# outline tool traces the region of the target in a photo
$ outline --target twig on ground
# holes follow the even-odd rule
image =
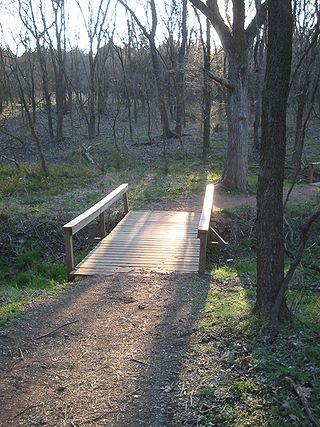
[[[313,414],[311,410],[307,400],[301,389],[301,387],[297,384],[289,377],[285,377],[286,381],[291,385],[299,398],[304,408],[311,423],[316,427],[320,427],[320,422]]]
[[[32,409],[38,406],[36,405],[31,405],[27,407],[14,416],[14,418],[16,418],[22,415],[27,411],[30,409]]]
[[[62,325],[61,325],[47,333],[39,336],[34,339],[37,340],[47,337],[51,335],[60,329],[71,324],[78,322],[78,320],[73,320],[75,321],[70,321],[65,323]]]
[[[156,366],[147,362],[142,361],[134,358],[135,357],[131,357],[129,360],[129,361],[137,363],[143,365],[151,367],[155,367]]]
[[[22,351],[20,347],[19,349],[18,349],[20,354],[21,360],[24,360],[24,356]]]

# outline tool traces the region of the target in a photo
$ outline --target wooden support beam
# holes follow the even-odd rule
[[[200,241],[200,245],[199,264],[199,268],[198,270],[199,274],[203,274],[205,273],[206,261],[206,253],[207,247],[208,233],[206,232],[200,232],[199,235]]]
[[[125,216],[129,211],[128,197],[128,193],[126,191],[123,195],[123,198],[124,210]]]
[[[70,275],[74,268],[74,260],[73,245],[72,234],[72,230],[68,229],[64,229],[65,250],[66,252],[66,262],[67,270],[68,280],[72,281],[74,276]]]
[[[311,164],[310,162],[309,169],[309,182],[312,183],[313,183],[314,174],[315,170],[318,166],[319,169],[320,165],[320,162],[312,162]]]
[[[99,214],[99,219],[98,230],[99,236],[102,240],[106,235],[106,229],[105,216],[105,212],[101,212],[103,213]]]
[[[214,228],[210,226],[210,231],[211,235],[213,235],[218,241],[220,243],[225,246],[229,245],[228,244],[219,234]]]

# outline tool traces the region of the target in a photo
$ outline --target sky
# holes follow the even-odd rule
[[[67,49],[76,46],[84,50],[88,50],[88,37],[85,27],[89,22],[90,12],[95,11],[100,1],[103,1],[103,6],[109,5],[105,29],[111,34],[115,23],[116,29],[114,36],[116,43],[121,43],[126,36],[127,26],[127,13],[121,4],[116,5],[116,0],[78,0],[82,10],[82,14],[76,0],[65,0],[65,5],[68,24],[68,32]],[[25,31],[19,17],[18,10],[19,0],[14,0],[0,1],[1,21],[1,43],[10,46],[12,50],[16,50],[17,42],[21,37],[25,37]],[[156,4],[158,13],[158,29],[157,33],[158,43],[165,37],[166,29],[166,25],[169,20],[165,9],[163,0],[156,0]],[[148,25],[148,22],[144,0],[127,0],[129,5],[136,13],[138,17],[144,24]],[[52,23],[52,10],[51,1],[55,2],[58,0],[31,0],[36,12],[40,1],[42,1],[47,23]],[[190,11],[189,16],[192,25],[195,21],[190,5]],[[222,14],[224,10],[224,0],[219,0],[221,12]],[[38,27],[40,31],[43,27],[39,14],[38,17],[39,22]],[[166,0],[169,4],[174,0]],[[26,2],[29,0],[21,0],[21,2]],[[176,0],[178,4],[180,0]]]

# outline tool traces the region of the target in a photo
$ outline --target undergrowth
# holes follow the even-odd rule
[[[228,222],[231,229],[228,247],[222,250],[211,249],[209,256],[212,282],[207,297],[202,315],[198,323],[198,334],[190,351],[181,375],[181,382],[188,385],[185,393],[187,400],[182,398],[183,408],[178,417],[178,425],[216,426],[227,427],[261,426],[284,427],[288,426],[305,427],[310,426],[310,420],[289,379],[293,380],[305,397],[315,417],[320,418],[320,346],[319,342],[320,316],[319,272],[309,267],[319,255],[319,224],[314,224],[302,262],[295,275],[287,295],[288,305],[292,314],[292,321],[280,324],[278,335],[274,338],[260,336],[261,323],[255,312],[256,276],[255,211],[251,208],[245,207],[237,209],[233,209],[223,213],[224,222]],[[315,197],[303,205],[289,204],[286,211],[287,220],[295,231],[288,244],[294,252],[298,236],[298,227],[320,201]],[[290,261],[288,257],[286,261],[288,267]]]

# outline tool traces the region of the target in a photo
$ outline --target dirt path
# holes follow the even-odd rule
[[[225,192],[220,191],[216,191],[215,198],[215,207],[218,209],[223,209],[237,207],[244,205],[255,206],[256,204],[256,195],[229,194]],[[290,196],[289,201],[293,203],[304,201],[311,197],[315,195],[320,194],[320,187],[312,185],[306,184],[300,184],[302,185],[295,186]],[[284,197],[286,197],[288,189],[284,189]]]
[[[0,352],[1,380],[0,388],[1,426],[169,426],[174,425],[175,404],[171,397],[179,372],[180,365],[192,331],[192,327],[201,294],[206,295],[208,282],[186,275],[165,275],[145,274],[141,275],[122,275],[86,280],[73,285],[63,294],[31,308],[21,320],[2,330],[0,337]],[[62,325],[66,325],[50,335],[36,339]]]
[[[4,427],[30,426],[73,426],[166,427],[175,426],[176,401],[173,397],[177,387],[179,372],[198,313],[203,307],[209,284],[207,279],[200,279],[194,275],[164,275],[147,273],[138,275],[115,275],[103,278],[89,279],[72,285],[61,295],[49,298],[30,306],[23,318],[0,330],[0,368],[1,372],[0,395],[0,425]],[[216,192],[216,208],[227,208],[244,204],[255,205],[255,196],[237,196]],[[319,187],[299,186],[292,195],[292,200],[303,200],[319,192]],[[187,202],[185,208],[198,210],[201,199],[197,196]],[[184,208],[181,203],[170,208]]]
[[[214,204],[216,210],[233,208],[245,205],[250,206],[256,206],[256,196],[252,194],[248,195],[242,194],[236,194],[227,192],[220,189],[215,189]],[[201,211],[202,195],[196,194],[189,199],[177,200],[176,202],[168,201],[166,205],[162,202],[154,202],[152,205],[152,209],[197,211]],[[305,184],[301,184],[294,187],[288,202],[295,203],[308,200],[311,197],[320,194],[320,186]],[[288,189],[284,189],[284,198],[286,197]]]

